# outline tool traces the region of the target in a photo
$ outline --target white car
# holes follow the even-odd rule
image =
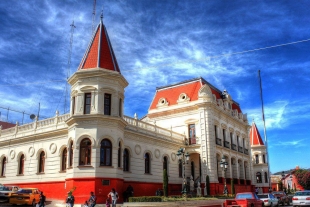
[[[274,206],[278,207],[278,200],[273,194],[269,193],[262,193],[264,194],[259,194],[257,195],[259,199],[263,201],[264,206],[268,206],[272,207]]]
[[[310,190],[305,190],[303,191],[297,191],[293,197],[292,199],[293,207],[300,206],[307,206],[305,205],[309,206],[310,204]]]
[[[10,201],[9,200],[10,193],[16,192],[20,189],[19,188],[18,186],[0,186],[0,203],[6,202]]]

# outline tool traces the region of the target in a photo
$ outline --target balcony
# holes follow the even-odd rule
[[[248,155],[249,154],[248,149],[244,148],[244,154]]]
[[[222,142],[220,138],[216,138],[216,144],[222,146]]]
[[[229,148],[230,148],[230,142],[226,141],[224,141],[224,147]]]
[[[238,152],[244,153],[243,152],[243,148],[239,146],[238,148]]]
[[[237,151],[237,146],[235,144],[231,144],[231,149]]]

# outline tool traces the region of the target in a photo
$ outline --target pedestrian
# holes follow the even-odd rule
[[[90,207],[88,205],[88,201],[86,200],[83,206],[84,207]]]
[[[89,207],[94,207],[96,205],[96,201],[97,199],[95,195],[94,196],[94,192],[90,192],[90,196],[91,195],[88,201],[89,203]]]
[[[106,200],[106,207],[110,207],[110,199],[109,196]]]
[[[66,200],[66,203],[68,207],[73,207],[74,205],[75,198],[74,197],[72,194],[73,193],[69,191],[68,194],[68,196]]]
[[[116,207],[117,200],[119,196],[118,197],[118,193],[114,190],[116,189],[112,188],[110,194],[109,192],[108,197],[111,197],[112,201],[112,207]]]
[[[258,186],[255,190],[255,193],[258,194],[258,189],[259,191]]]
[[[127,190],[127,194],[128,198],[133,196],[134,192],[134,190],[132,186],[130,185],[128,186],[126,192]]]
[[[46,198],[44,194],[43,195],[43,191],[40,192],[39,203],[39,207],[44,207],[45,205]]]

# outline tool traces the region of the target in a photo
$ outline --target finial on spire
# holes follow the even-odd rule
[[[102,9],[100,18],[102,22],[103,18],[103,9]]]

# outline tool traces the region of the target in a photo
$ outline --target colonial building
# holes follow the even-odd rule
[[[163,87],[157,88],[147,115],[140,120],[136,117],[128,117],[123,114],[124,90],[128,83],[122,75],[105,27],[101,20],[96,29],[84,56],[77,70],[68,81],[71,86],[71,109],[70,114],[59,115],[57,111],[54,117],[19,126],[0,131],[0,183],[18,185],[22,187],[37,187],[45,193],[48,198],[63,199],[69,190],[75,189],[74,193],[77,203],[83,203],[89,196],[89,192],[94,191],[98,198],[98,203],[103,203],[112,186],[121,194],[129,184],[133,187],[135,196],[150,195],[155,195],[155,191],[162,186],[163,169],[168,170],[169,180],[169,194],[180,194],[184,175],[188,183],[193,183],[196,187],[200,181],[204,194],[223,194],[225,180],[230,194],[232,182],[237,192],[253,190],[252,180],[256,181],[253,176],[252,161],[249,136],[249,127],[247,117],[242,111],[238,103],[234,101],[227,91],[220,91],[202,78],[198,78]],[[178,160],[177,154],[180,148],[189,154],[189,160],[184,169]],[[207,174],[210,179],[210,192],[206,192],[205,183]],[[226,160],[226,168],[221,166],[222,158]]]
[[[255,123],[253,121],[250,131],[250,140],[252,152],[253,173],[253,177],[252,180],[254,181],[253,184],[257,188],[259,188],[259,191],[266,193],[270,190],[268,189],[271,188],[270,179],[268,163],[267,148],[264,143],[257,128]]]

